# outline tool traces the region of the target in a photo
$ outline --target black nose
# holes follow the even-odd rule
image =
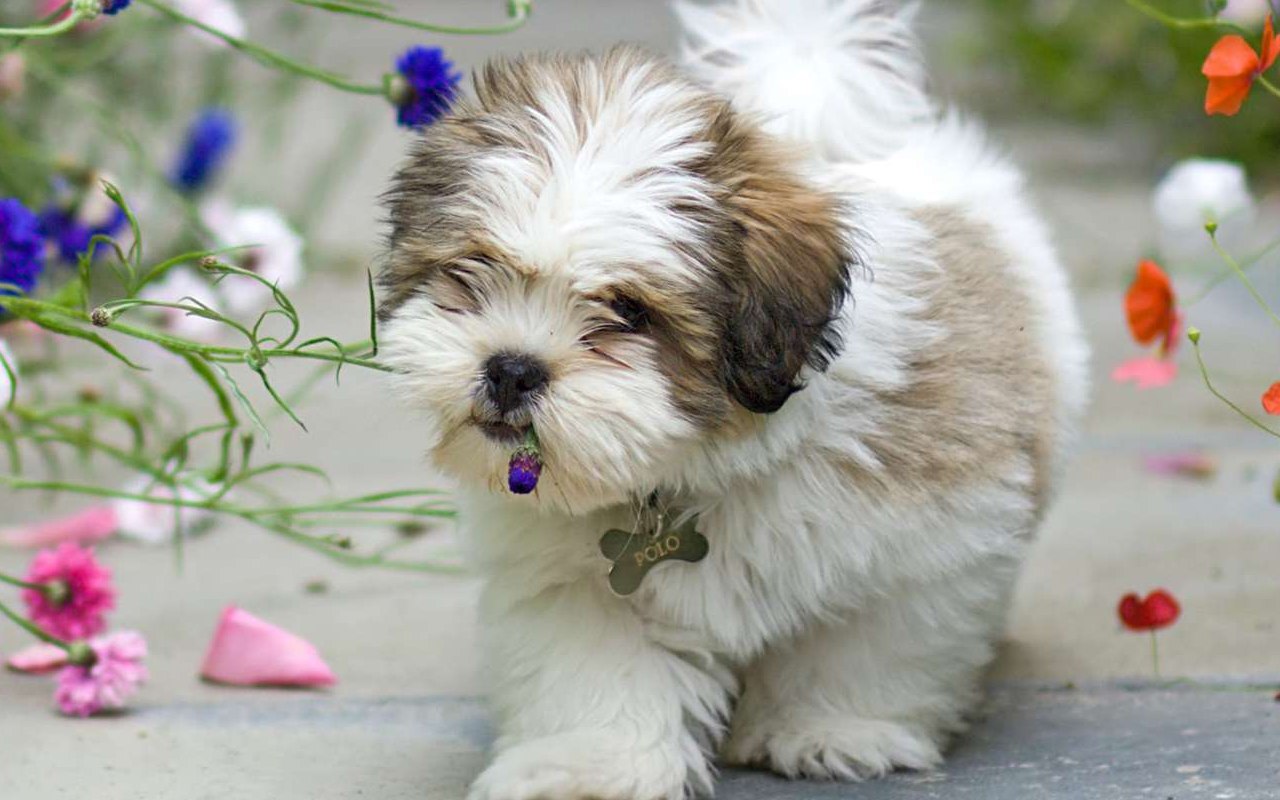
[[[546,368],[538,359],[525,354],[505,352],[491,356],[483,366],[487,393],[500,412],[504,414],[517,409],[547,386],[549,376]]]

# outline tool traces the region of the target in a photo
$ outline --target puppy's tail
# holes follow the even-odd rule
[[[863,161],[881,157],[899,148],[912,130],[936,116],[925,90],[925,70],[912,29],[916,3],[899,0],[718,0],[710,5],[692,0],[676,0],[675,8],[685,28],[684,61],[696,77],[730,98],[739,109],[763,116],[772,132],[811,144],[826,158],[842,161]]]

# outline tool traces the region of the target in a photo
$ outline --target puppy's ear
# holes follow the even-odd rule
[[[823,371],[843,344],[835,321],[849,289],[849,273],[854,257],[840,221],[840,201],[811,187],[788,168],[789,154],[759,133],[737,129],[734,134],[720,140],[725,168],[719,177],[728,190],[725,206],[740,239],[726,285],[732,300],[721,349],[724,377],[729,394],[746,409],[758,413],[774,413],[803,385],[799,376],[805,365]]]

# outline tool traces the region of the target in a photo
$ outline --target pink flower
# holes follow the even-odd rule
[[[1113,381],[1120,383],[1134,382],[1140,390],[1164,387],[1173,382],[1178,373],[1178,366],[1175,361],[1149,357],[1143,357],[1124,362],[1114,369],[1111,376]]]
[[[115,590],[112,584],[110,570],[97,561],[92,551],[66,541],[55,550],[43,550],[35,556],[24,578],[27,582],[44,585],[45,590],[25,589],[22,594],[32,621],[49,633],[63,639],[76,640],[99,634],[105,627],[105,614],[115,607]]]
[[[56,677],[55,700],[61,712],[71,716],[87,717],[104,710],[123,708],[125,702],[148,677],[147,668],[141,663],[147,654],[147,645],[144,638],[136,632],[126,631],[95,639],[88,645],[91,653],[86,664],[74,664],[64,667]]]
[[[228,606],[223,612],[200,671],[202,678],[222,683],[247,686],[260,685],[283,686],[328,686],[336,683],[337,678],[311,643],[294,634],[258,618],[236,606]]]
[[[13,528],[0,530],[0,544],[18,547],[47,547],[66,541],[82,543],[91,543],[107,538],[116,532],[118,525],[116,512],[111,505],[98,505],[69,516]]]

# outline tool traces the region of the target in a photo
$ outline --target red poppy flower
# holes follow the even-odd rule
[[[1280,42],[1275,35],[1272,18],[1268,14],[1261,46],[1261,53],[1257,52],[1239,35],[1228,35],[1219,40],[1212,49],[1202,67],[1202,72],[1208,79],[1209,85],[1205,103],[1205,112],[1210,115],[1219,114],[1232,116],[1238,113],[1248,96],[1255,81],[1274,65],[1280,54]]]
[[[1280,416],[1280,381],[1271,386],[1269,390],[1262,396],[1262,405],[1267,414],[1275,416]]]
[[[1118,614],[1124,626],[1134,631],[1152,631],[1172,625],[1180,616],[1180,605],[1170,593],[1162,589],[1156,589],[1144,599],[1133,593],[1125,595],[1121,600],[1118,607]]]
[[[1145,259],[1139,265],[1136,279],[1128,291],[1125,300],[1126,317],[1133,338],[1142,345],[1149,345],[1164,336],[1166,348],[1177,325],[1176,296],[1170,279],[1157,263]]]

